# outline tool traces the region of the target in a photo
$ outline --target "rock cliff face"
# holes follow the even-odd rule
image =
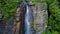
[[[33,32],[34,32],[34,34],[41,34],[46,29],[47,26],[46,26],[45,22],[46,22],[46,20],[48,16],[48,14],[47,14],[47,6],[46,6],[46,3],[37,3],[33,5],[31,4],[31,9],[32,9],[33,17],[34,17],[34,22],[31,24],[34,30]],[[24,34],[26,32],[24,31],[24,18],[25,17],[24,14],[25,14],[24,10],[25,9],[23,5],[20,5],[20,7],[19,6],[16,13],[16,18],[15,18],[15,25],[14,25],[14,28],[13,28],[14,30],[13,30],[15,32],[15,34],[18,33],[19,34],[20,33],[20,34]],[[23,8],[24,8],[24,9]],[[16,31],[15,31],[16,30]]]
[[[25,11],[24,13],[25,9],[24,6],[22,4],[20,5],[19,6],[17,9],[15,16],[15,20],[13,30],[13,34],[24,34],[24,23]]]
[[[48,16],[47,11],[47,7],[45,3],[36,3],[33,5],[31,4],[30,6],[32,10],[32,14],[34,19],[33,23],[31,23],[31,26],[33,27],[30,27],[34,29],[32,31],[33,33],[31,34],[41,34],[44,30],[45,32],[46,27],[47,27],[45,23]],[[24,31],[25,27],[24,28],[25,24],[24,22],[25,18],[25,12],[26,8],[25,10],[23,3],[22,5],[21,3],[17,9],[16,14],[15,12],[15,17],[13,17],[8,21],[9,22],[5,24],[4,29],[7,30],[8,29],[9,32],[6,33],[9,34],[9,33],[12,34],[25,34],[25,29]],[[9,26],[9,28],[6,28],[7,27]],[[1,27],[0,29],[1,31]],[[6,31],[5,30],[5,32],[6,32]]]
[[[31,6],[32,10],[33,10],[34,20],[34,25],[33,25],[36,32],[36,34],[41,34],[46,28],[47,27],[45,23],[48,16],[47,9],[47,5],[44,3],[37,3],[33,6]]]
[[[0,34],[12,34],[12,30],[14,22],[14,17],[11,17],[11,18],[7,20],[2,20],[4,21],[0,22],[1,26],[0,24]]]

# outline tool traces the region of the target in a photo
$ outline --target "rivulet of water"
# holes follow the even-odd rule
[[[33,29],[32,25],[34,18],[33,20],[33,16],[32,11],[30,6],[26,3],[25,5],[26,9],[25,18],[25,34],[32,34]]]

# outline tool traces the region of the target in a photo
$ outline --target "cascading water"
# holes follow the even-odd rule
[[[32,34],[32,29],[33,31],[32,24],[34,19],[33,18],[32,11],[29,5],[30,4],[25,3],[26,10],[25,15],[25,34]]]

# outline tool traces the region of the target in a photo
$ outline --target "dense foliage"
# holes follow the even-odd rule
[[[48,24],[47,22],[48,27],[45,33],[46,34],[60,34],[60,15],[59,2],[60,4],[59,0],[32,0],[33,4],[35,2],[46,2],[47,3],[48,15]],[[16,12],[17,6],[20,1],[21,0],[0,0],[0,13],[2,11],[4,16],[3,19],[7,19],[11,16]]]
[[[48,21],[48,28],[50,31],[51,32],[53,33],[51,34],[59,34],[60,32],[60,24],[59,26],[60,22],[60,11],[57,0],[52,0],[54,1],[51,0],[49,4],[48,2],[49,9],[49,12],[50,14],[48,18],[49,18]]]
[[[6,19],[11,17],[16,11],[18,4],[19,1],[20,3],[20,0],[0,0],[0,5],[1,9],[0,7],[0,13],[1,11],[4,16],[3,19]]]
[[[47,22],[48,27],[46,32],[49,31],[49,33],[54,34],[60,34],[60,12],[59,5],[57,4],[59,4],[58,0],[49,0],[48,2],[47,0],[47,4],[48,8],[47,6],[48,10],[48,24]]]

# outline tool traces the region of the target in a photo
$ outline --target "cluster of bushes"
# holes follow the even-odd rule
[[[3,17],[3,19],[7,19],[11,17],[13,14],[14,16],[14,14],[16,11],[18,4],[20,1],[21,0],[0,0],[0,12],[3,12],[1,13],[0,14],[1,14],[5,15]]]
[[[48,21],[47,26],[48,26],[46,31],[45,34],[60,34],[60,13],[59,4],[58,0],[47,0],[46,3],[47,3],[48,15]]]

